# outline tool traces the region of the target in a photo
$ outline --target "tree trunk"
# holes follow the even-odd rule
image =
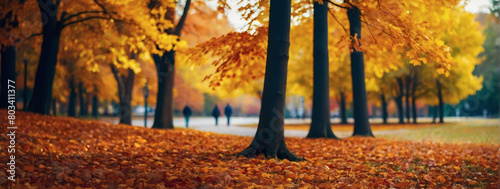
[[[434,106],[433,109],[433,116],[432,123],[436,123],[437,116],[438,114],[438,109],[437,111],[438,107],[436,106]]]
[[[351,52],[351,68],[353,95],[353,113],[355,122],[354,123],[354,129],[353,136],[359,135],[362,136],[373,136],[368,118],[367,96],[365,82],[364,63],[363,56],[363,52],[353,49]],[[358,39],[361,39],[361,25],[360,10],[355,6],[353,6],[347,10],[347,15],[349,20],[350,28],[350,34],[353,38],[356,34]],[[353,39],[353,44],[355,41]]]
[[[76,115],[76,99],[77,97],[75,83],[73,76],[72,78],[71,76],[69,85],[70,91],[70,93],[68,107],[68,116],[73,117],[77,116]]]
[[[416,102],[416,98],[413,94],[412,97],[412,111],[413,123],[416,124],[417,122],[417,111]]]
[[[8,88],[9,85],[16,87],[16,83],[8,82],[9,80],[14,81],[16,80],[15,63],[15,57],[16,51],[15,46],[4,46],[3,49],[0,45],[1,51],[1,65],[0,82],[1,80],[0,86],[2,86],[2,89],[0,91],[0,108],[6,108],[11,105],[8,102],[8,90],[14,90],[15,92],[15,88]]]
[[[57,101],[54,97],[52,104],[52,112],[53,116],[57,116]]]
[[[60,37],[62,28],[58,26],[57,15],[57,11],[58,7],[51,0],[46,2],[38,1],[40,10],[42,15],[43,25],[43,38],[38,66],[35,78],[35,81],[32,98],[28,106],[28,111],[43,114],[49,114],[52,97],[52,92],[53,84],[56,68],[59,45]]]
[[[380,96],[381,100],[382,114],[382,116],[383,124],[387,124],[388,113],[387,110],[387,104],[386,99],[384,94],[381,94]]]
[[[439,105],[438,103],[439,115],[439,123],[444,123],[444,104],[442,94],[442,87],[440,82],[439,79],[436,79],[436,83],[438,91],[438,97]]]
[[[173,129],[173,92],[175,73],[175,51],[164,52],[166,53],[161,57],[155,54],[153,57],[155,61],[157,69],[158,83],[158,87],[156,107],[155,114],[154,122],[152,128],[167,129]]]
[[[158,86],[157,99],[154,122],[152,128],[170,129],[174,129],[173,122],[173,92],[175,73],[175,50],[165,51],[161,57],[156,54],[152,55],[156,65],[158,78]],[[179,19],[175,27],[167,30],[168,34],[173,35],[180,36],[190,8],[191,0],[186,0],[184,8],[183,13]],[[165,15],[165,19],[169,20],[174,22],[176,13],[175,7],[169,7]]]
[[[110,101],[106,100],[104,102],[105,106],[104,107],[104,111],[103,115],[108,116],[109,114],[108,108],[109,102]]]
[[[79,96],[79,100],[80,108],[79,115],[82,116],[86,116],[87,114],[86,98],[83,96],[87,96],[83,93],[86,93],[82,82],[79,82],[78,86]]]
[[[27,68],[28,64],[27,66],[28,61],[25,59],[23,60],[24,64],[24,82],[23,80],[24,84],[23,97],[23,110],[27,110],[28,100],[28,96],[27,79]]]
[[[115,65],[110,65],[111,68],[116,81],[118,86],[119,106],[120,124],[125,124],[129,125],[131,124],[132,112],[131,102],[133,86],[135,77],[135,72],[131,69],[127,69],[128,72],[126,76],[122,75],[118,71],[114,66]],[[134,54],[132,53],[131,57],[129,58],[134,59]]]
[[[327,21],[328,11],[328,4],[324,3],[320,5],[318,2],[314,2],[314,22],[313,57],[314,61],[313,64],[314,71],[313,78],[314,85],[313,86],[313,97],[312,118],[310,129],[307,138],[337,138],[331,130],[329,100],[329,65],[328,42],[328,25]]]
[[[98,106],[99,104],[97,94],[94,94],[93,98],[92,99],[92,116],[95,118],[93,119],[98,119]]]
[[[341,120],[341,124],[348,124],[347,118],[346,105],[345,94],[342,90],[340,93],[340,112]]]
[[[410,113],[411,115],[410,108],[410,90],[411,76],[407,76],[406,82],[405,85],[405,110],[407,121],[407,123],[410,123]]]
[[[277,157],[280,159],[287,159],[291,161],[302,160],[289,151],[285,143],[284,130],[284,114],[286,90],[287,70],[289,55],[289,51],[291,0],[271,0],[270,9],[268,40],[268,45],[264,86],[262,98],[262,107],[260,112],[258,128],[255,136],[250,146],[238,154],[243,156],[252,157],[259,154],[263,154],[267,157]]]
[[[404,123],[404,119],[403,104],[402,100],[404,92],[403,87],[403,82],[401,78],[397,78],[398,87],[399,91],[397,97],[396,96],[395,101],[397,105],[398,113],[399,123],[402,124]]]

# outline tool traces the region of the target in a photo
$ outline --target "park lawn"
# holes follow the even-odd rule
[[[439,124],[426,123],[418,124],[395,124],[397,123],[383,124],[378,123],[376,124],[371,124],[372,131],[392,130],[405,129],[418,129],[428,127],[432,127],[439,126]],[[288,124],[284,126],[286,130],[299,130],[308,131],[311,125],[307,124]],[[333,131],[353,131],[353,124],[332,124],[332,127]],[[255,124],[247,124],[243,125],[239,125],[239,126],[248,127],[253,127],[255,128],[259,125]]]
[[[477,119],[464,119],[461,121],[454,120],[443,124],[423,123],[413,124],[401,124],[391,123],[387,124],[377,123],[371,124],[372,131],[389,131],[387,132],[379,132],[383,134],[376,134],[377,137],[400,140],[427,141],[461,143],[477,143],[500,144],[500,121],[497,119]],[[332,128],[333,132],[339,131],[352,132],[353,130],[353,124],[332,124]],[[286,130],[299,130],[308,131],[311,125],[299,124],[284,125]],[[257,127],[256,123],[255,124],[240,125],[246,127]],[[390,132],[392,131],[399,131],[397,132]]]
[[[377,137],[392,139],[403,140],[426,141],[435,141],[451,143],[479,143],[500,144],[500,134],[499,119],[485,119],[483,120],[474,120],[449,123],[434,127],[428,127],[409,130],[396,134],[378,135]]]
[[[286,142],[290,151],[308,160],[299,162],[280,161],[259,156],[255,158],[238,157],[234,155],[248,146],[253,138],[239,136],[218,134],[187,129],[160,130],[122,125],[116,125],[98,121],[89,121],[16,112],[16,124],[20,127],[16,131],[16,182],[6,180],[8,172],[0,171],[0,185],[10,188],[74,188],[78,187],[95,188],[219,188],[241,188],[270,186],[276,188],[314,187],[325,188],[355,188],[366,187],[371,188],[394,187],[402,188],[417,187],[498,188],[498,148],[499,144],[461,144],[424,141],[422,142],[391,140],[383,138],[373,138],[353,137],[341,140],[319,139],[287,138]],[[9,140],[6,135],[0,135],[0,162],[8,162],[8,153],[5,147]],[[7,170],[7,164],[1,163],[0,169]],[[0,129],[2,133],[8,133],[5,126]],[[1,117],[0,121],[7,123],[7,117]],[[6,115],[6,111],[1,109],[0,113]]]

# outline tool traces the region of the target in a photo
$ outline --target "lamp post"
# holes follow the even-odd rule
[[[147,114],[148,110],[147,105],[147,99],[149,91],[148,89],[147,80],[146,83],[143,89],[145,104],[144,122],[144,126],[147,127]]]

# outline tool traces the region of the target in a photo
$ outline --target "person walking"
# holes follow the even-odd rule
[[[230,118],[232,114],[232,109],[230,105],[228,103],[224,110],[224,114],[226,115],[227,119],[227,126],[231,125],[230,124]]]
[[[220,111],[217,106],[216,104],[212,112],[212,115],[215,119],[215,124],[217,127],[218,123],[218,119],[220,115]]]
[[[186,128],[188,128],[189,117],[190,117],[192,113],[191,108],[187,105],[186,105],[183,110],[182,112],[185,118],[186,124]]]

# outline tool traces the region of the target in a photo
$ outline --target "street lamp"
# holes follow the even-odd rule
[[[146,83],[143,89],[144,96],[145,102],[144,100],[145,106],[144,121],[144,126],[147,127],[147,114],[148,110],[147,105],[147,98],[149,94],[148,94],[149,92],[147,80]]]

